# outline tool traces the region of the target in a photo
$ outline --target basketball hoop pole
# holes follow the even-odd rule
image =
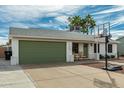
[[[108,54],[107,56],[108,48],[107,50],[109,40],[108,40],[110,37],[110,22],[108,22],[109,26],[109,35],[106,35],[105,38],[105,69],[108,70]],[[103,23],[103,27],[104,29],[104,25]]]
[[[110,22],[106,22],[108,23],[101,24],[103,29],[103,33],[101,34],[100,38],[104,37],[105,39],[105,65],[104,69],[107,70],[108,70],[108,54],[107,56],[108,48],[107,50],[109,39],[111,38],[110,31]],[[99,31],[100,25],[96,26],[98,27],[98,34],[99,36]],[[108,24],[108,31],[110,32],[107,32],[106,24]]]
[[[108,40],[108,36],[105,36],[105,68],[107,71],[108,67],[108,61],[107,50],[107,46]]]

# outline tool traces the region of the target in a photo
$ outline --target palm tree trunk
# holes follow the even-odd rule
[[[91,34],[92,36],[92,31],[93,31],[91,28]]]
[[[89,28],[87,26],[87,36],[89,33]]]

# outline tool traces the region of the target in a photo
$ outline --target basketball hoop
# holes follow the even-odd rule
[[[109,36],[110,32],[110,22],[107,22],[107,23],[96,25],[98,26],[94,27],[94,36],[97,37],[102,37]]]
[[[96,37],[94,37],[97,43],[99,42],[98,39],[101,38],[105,38],[105,65],[104,69],[107,70],[108,70],[108,66],[107,53],[107,45],[109,41],[109,40],[112,36],[110,33],[110,22],[106,22],[108,23],[101,24],[97,26],[96,26],[95,30],[96,29],[94,33],[94,36]]]

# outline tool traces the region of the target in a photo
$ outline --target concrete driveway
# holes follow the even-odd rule
[[[24,72],[21,67],[17,65],[18,66],[10,66],[10,61],[5,61],[4,59],[0,59],[0,88],[31,88],[35,87],[33,83],[32,82]]]
[[[20,66],[18,65],[14,66],[10,66],[9,61],[1,60],[0,58],[0,87],[5,88],[3,87],[7,87],[12,88],[12,87],[17,88],[15,87],[24,88],[32,88],[36,87],[41,88],[79,88],[93,88],[97,87],[101,88],[122,87],[123,89],[124,85],[124,74],[121,74],[113,72],[106,71],[99,69],[87,66],[86,65],[74,64],[62,65],[64,64],[48,65],[28,65]]]
[[[22,66],[24,71],[26,74],[34,84],[36,87],[45,88],[78,88],[93,88],[97,87],[102,88],[123,87],[124,87],[124,74],[114,73],[116,72],[111,72],[107,71],[107,72],[103,70],[95,68],[82,65],[76,65],[58,66],[52,66],[34,65],[30,65],[26,66]]]

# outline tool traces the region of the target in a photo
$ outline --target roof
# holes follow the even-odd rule
[[[12,37],[21,38],[19,37],[24,38],[36,38],[49,39],[53,39],[68,40],[73,40],[86,41],[90,41],[94,42],[95,41],[94,36],[95,35],[85,35],[81,32],[74,32],[66,31],[52,30],[44,30],[40,29],[28,28],[12,28],[14,27],[10,28],[9,36],[11,40]],[[97,41],[101,42],[104,42],[104,38],[101,38]],[[111,40],[110,41],[110,42],[117,43],[117,41]]]
[[[105,38],[98,38],[98,42],[103,42],[104,43],[105,42]],[[119,42],[115,40],[109,39],[109,42],[112,43],[119,43]]]
[[[120,37],[117,39],[115,40],[117,41],[124,38],[124,36],[123,36],[121,37]]]

